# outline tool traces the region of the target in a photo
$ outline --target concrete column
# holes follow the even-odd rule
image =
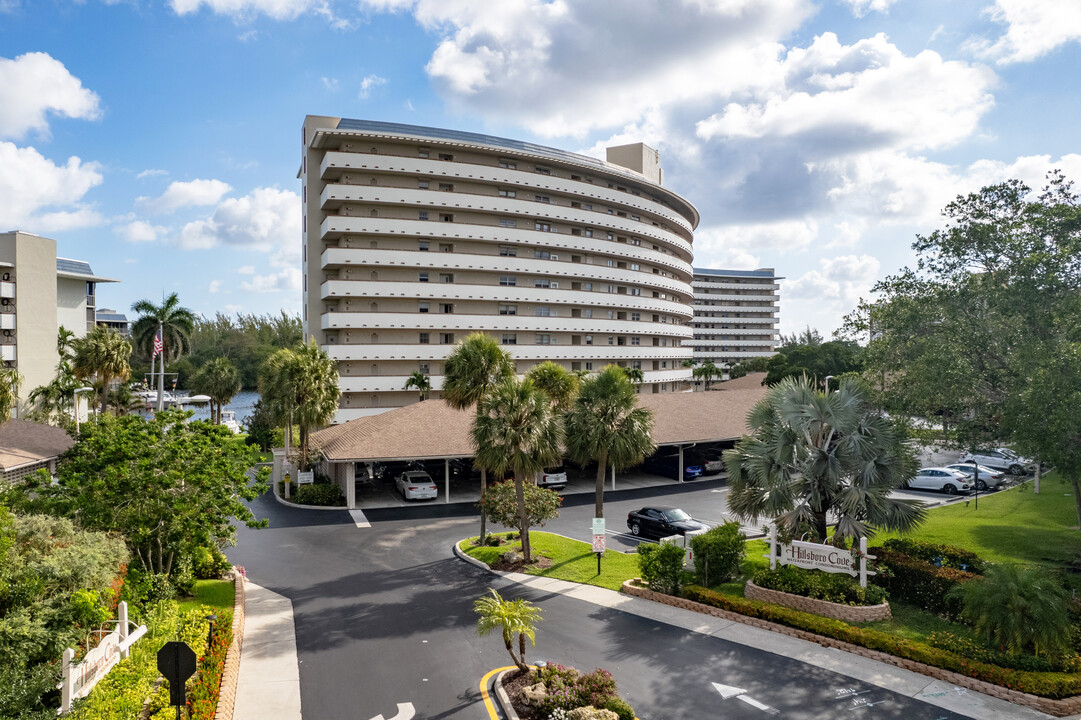
[[[616,474],[614,466],[611,466],[611,490],[615,492],[616,486]]]
[[[280,448],[274,448],[272,451],[272,470],[271,481],[276,484],[281,481],[283,476],[283,467],[285,455],[285,450]]]
[[[347,508],[351,510],[355,509],[356,505],[355,470],[355,463],[351,461],[338,464],[343,466],[343,478],[346,488],[344,493],[346,498]]]
[[[683,446],[681,445],[677,447],[679,447],[679,463],[677,479],[681,484],[684,480],[684,461]]]
[[[449,459],[445,459],[445,503],[449,504],[450,500],[449,496],[450,492],[450,478],[449,463]]]

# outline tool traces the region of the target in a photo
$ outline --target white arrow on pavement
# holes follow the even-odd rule
[[[719,692],[723,699],[729,699],[746,693],[747,691],[743,689],[712,682],[713,687]]]
[[[746,694],[747,690],[717,683],[711,683],[716,691],[726,700],[734,697],[741,701],[767,713],[775,716],[779,711],[754,699]]]
[[[397,714],[389,720],[412,720],[415,714],[415,709],[412,703],[397,703]],[[384,715],[380,714],[370,720],[385,720]]]

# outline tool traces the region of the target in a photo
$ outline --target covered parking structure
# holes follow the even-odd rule
[[[444,502],[450,502],[451,460],[471,458],[474,453],[469,434],[474,414],[472,410],[457,410],[440,400],[427,400],[380,414],[360,418],[312,433],[311,441],[323,454],[323,472],[341,488],[349,509],[356,508],[356,488],[354,470],[357,463],[397,462],[406,460],[443,461]],[[700,443],[733,442],[746,433],[746,421],[751,407],[767,393],[759,378],[750,378],[745,382],[734,381],[709,392],[646,394],[638,396],[640,405],[654,412],[653,439],[657,446],[678,448],[680,467],[678,477],[682,478],[683,450]],[[282,451],[275,451],[275,482],[282,477]],[[611,485],[615,488],[615,473]]]

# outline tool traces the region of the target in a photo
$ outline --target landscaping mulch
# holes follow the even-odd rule
[[[511,562],[501,559],[490,565],[492,569],[505,572],[524,572],[528,569],[546,569],[552,567],[552,560],[544,557],[538,557],[531,563],[527,565],[522,561]]]
[[[526,687],[535,684],[533,671],[524,672],[519,670],[506,673],[503,678],[502,686],[510,698],[515,711],[522,720],[534,720],[533,709],[520,701],[522,690]]]

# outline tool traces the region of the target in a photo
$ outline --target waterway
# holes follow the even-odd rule
[[[235,411],[236,420],[243,425],[247,420],[254,410],[255,403],[259,400],[260,396],[257,391],[242,391],[223,407],[223,411]],[[210,405],[192,406],[194,413],[193,419],[200,420],[208,420],[210,417]]]

